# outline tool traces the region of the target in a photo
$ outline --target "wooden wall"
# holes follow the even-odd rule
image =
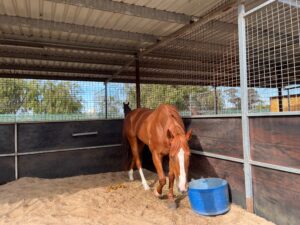
[[[254,207],[255,213],[280,225],[298,225],[300,220],[300,175],[276,170],[253,166],[252,168],[253,180],[254,202]],[[251,156],[252,160],[277,165],[295,168],[300,168],[300,116],[278,116],[274,117],[258,117],[250,118],[250,130]]]
[[[18,173],[19,177],[23,177],[27,176],[31,177],[52,178],[94,173],[123,170],[125,166],[124,155],[121,146],[117,146],[105,147],[105,145],[121,144],[123,120],[103,120],[101,121],[60,122],[42,123],[23,123],[17,125],[17,132],[18,160]],[[0,127],[0,154],[5,154],[14,153],[15,149],[15,124],[2,124]],[[0,184],[6,183],[15,179],[15,156],[0,157]],[[87,136],[80,136],[74,137],[73,133],[82,133],[84,132],[98,132],[98,134]],[[53,150],[64,150],[61,152],[46,152]],[[73,149],[73,151],[64,151],[67,149]],[[35,153],[29,155],[27,153]]]
[[[285,166],[290,167],[300,168],[300,116],[292,116],[288,117],[284,117],[256,117],[250,119],[250,126],[251,148],[251,155],[252,159],[257,161],[264,162],[272,164]]]
[[[18,124],[18,150],[20,154],[39,151],[43,154],[23,155],[18,156],[19,177],[28,176],[51,178],[103,172],[124,170],[126,157],[120,146],[105,148],[85,149],[68,152],[42,153],[46,151],[73,148],[78,148],[108,145],[121,143],[122,120],[109,120],[105,121],[66,122],[50,123]],[[281,116],[277,117],[250,117],[250,128],[251,160],[288,167],[300,168],[300,116]],[[280,225],[298,225],[300,220],[299,212],[300,208],[300,175],[260,167],[252,166],[254,199],[254,207],[255,213]],[[204,153],[210,153],[243,159],[241,117],[233,117],[231,118],[203,118],[183,119],[187,130],[193,128],[193,134],[190,144],[191,149]],[[230,197],[233,202],[245,208],[245,186],[243,168],[243,163],[229,161],[200,155],[192,154],[190,163],[189,178],[214,177],[224,178],[228,181],[230,189]],[[13,154],[15,149],[14,136],[14,124],[1,124],[0,129],[0,154]],[[15,174],[15,156],[0,157],[0,184],[14,180]],[[150,152],[146,149],[143,155],[143,163],[144,167],[155,171]],[[72,133],[87,132],[93,132],[98,131],[97,135],[78,137],[73,137]],[[168,170],[168,160],[164,161],[165,172]]]

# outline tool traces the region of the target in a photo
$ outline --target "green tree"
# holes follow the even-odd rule
[[[60,114],[65,113],[80,113],[82,106],[82,99],[78,96],[79,91],[79,87],[76,83],[72,82],[58,82],[48,81],[41,85],[38,89],[38,95],[37,100],[39,104],[32,107],[33,112],[38,113]]]
[[[164,103],[172,104],[176,106],[180,112],[190,112],[194,110],[196,111],[195,114],[197,114],[202,110],[213,110],[214,104],[215,99],[213,89],[208,87],[193,86],[179,85],[172,85],[150,84],[141,84],[141,106],[149,108],[156,108],[159,104]],[[127,98],[129,102],[135,102],[135,87],[131,86],[131,87],[127,89]],[[223,103],[221,96],[217,91],[218,107],[222,107]]]
[[[259,94],[255,88],[248,88],[248,104],[249,110],[254,109],[255,109],[257,105],[262,104],[262,102],[261,98]],[[225,91],[225,92],[228,98],[228,101],[234,105],[234,108],[239,109],[241,108],[241,99],[238,95],[238,90],[235,88],[231,88]]]
[[[18,112],[48,113],[50,114],[69,113],[79,113],[82,108],[82,101],[78,94],[79,94],[79,87],[76,83],[68,82],[47,81],[44,83],[36,80],[14,79],[1,79],[0,86],[0,114],[15,114]]]
[[[0,113],[3,114],[10,114],[14,113],[15,114],[18,110],[22,109],[22,107],[27,97],[28,91],[29,91],[26,82],[23,80],[11,79],[7,79],[5,78],[1,80],[0,85]]]

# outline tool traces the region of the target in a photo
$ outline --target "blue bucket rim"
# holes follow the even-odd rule
[[[195,179],[189,182],[189,186],[188,189],[191,190],[199,190],[197,191],[202,190],[200,191],[215,190],[221,188],[227,185],[228,185],[228,183],[225,179],[219,178],[214,178],[210,177],[212,178],[205,178]],[[201,180],[214,180],[212,179],[216,180],[215,179],[223,181],[220,183],[222,184],[217,186],[206,188],[191,188],[190,186],[192,182],[195,182]]]

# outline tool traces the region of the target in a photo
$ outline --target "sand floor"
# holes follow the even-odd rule
[[[16,181],[0,186],[0,224],[28,224],[32,225],[57,224],[70,224],[74,225],[78,224],[121,225],[148,225],[152,224],[165,225],[205,225],[222,224],[231,225],[235,224],[244,225],[269,225],[274,223],[269,222],[264,219],[249,213],[235,205],[231,205],[231,209],[227,214],[215,217],[206,217],[200,216],[192,212],[188,201],[188,197],[183,198],[180,202],[179,206],[176,210],[168,209],[166,199],[157,199],[151,191],[144,191],[139,179],[129,183],[126,172],[119,172],[117,173],[108,173],[93,175],[87,175],[61,179],[54,179],[22,178]],[[153,173],[146,171],[145,175],[153,191],[156,176]],[[133,177],[140,178],[136,172]],[[166,188],[163,193],[168,193]]]

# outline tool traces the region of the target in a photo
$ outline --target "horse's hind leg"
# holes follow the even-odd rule
[[[150,189],[145,178],[143,173],[142,168],[140,157],[140,153],[142,149],[144,146],[144,144],[140,142],[137,138],[134,138],[129,140],[131,147],[132,151],[133,159],[140,174],[143,186],[145,190],[149,190]]]
[[[131,181],[133,181],[134,180],[133,175],[133,171],[135,164],[135,160],[133,157],[132,160],[130,164],[130,168],[128,172],[130,182]]]

